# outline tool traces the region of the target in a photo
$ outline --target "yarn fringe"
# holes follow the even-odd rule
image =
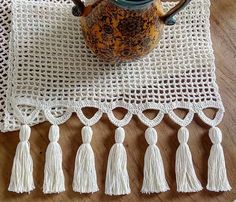
[[[208,190],[217,192],[222,191],[230,191],[231,187],[228,181],[226,170],[224,154],[223,149],[221,145],[222,139],[222,135],[221,130],[217,127],[212,127],[209,132],[209,136],[213,144],[211,149],[210,151],[210,155],[208,161],[208,181],[207,188]]]
[[[107,167],[105,185],[105,194],[110,195],[124,195],[131,193],[127,165],[127,156],[125,148],[123,144],[125,137],[125,130],[120,127],[115,130],[115,143],[112,147],[109,153]],[[91,126],[83,126],[81,133],[83,142],[78,149],[75,161],[75,165],[73,183],[72,187],[75,192],[86,193],[93,193],[98,191],[97,177],[95,163],[95,156],[91,144],[93,133]],[[141,192],[147,194],[164,192],[170,189],[166,180],[163,162],[159,148],[157,146],[158,135],[154,128],[147,128],[145,132],[145,139],[149,145],[146,150],[144,159],[143,182]],[[30,146],[29,141],[31,130],[28,125],[21,125],[19,136],[20,141],[17,146],[12,168],[12,171],[8,190],[13,192],[20,193],[28,192],[32,191],[35,187],[33,179],[33,162],[30,153]],[[49,132],[49,138],[50,142],[47,148],[45,162],[44,175],[43,192],[47,194],[52,193],[57,193],[65,191],[64,175],[62,165],[62,150],[58,143],[59,137],[59,127],[56,125],[51,125]],[[177,192],[196,192],[202,190],[202,186],[196,175],[193,164],[191,152],[187,143],[189,138],[189,130],[185,127],[181,127],[178,132],[178,140],[180,144],[176,152],[176,158],[175,165]],[[230,191],[231,187],[228,180],[223,149],[221,144],[222,140],[222,131],[217,127],[212,127],[209,131],[209,136],[213,144],[211,148],[208,163],[208,176],[207,189],[214,192],[226,191]]]
[[[189,132],[187,128],[185,127],[181,127],[178,132],[178,139],[180,143],[180,144],[176,152],[176,160],[175,169],[176,175],[177,191],[180,192],[196,192],[202,190],[202,186],[196,175],[193,165],[191,152],[188,145],[187,146],[187,142],[189,138]]]
[[[170,189],[167,182],[165,178],[165,174],[164,169],[163,162],[159,149],[156,144],[158,139],[156,130],[153,128],[148,128],[145,132],[145,136],[146,140],[149,145],[146,151],[144,161],[144,175],[142,188],[141,192],[149,194],[150,193],[155,193],[164,192]]]
[[[59,140],[59,128],[57,125],[53,125],[50,127],[49,134],[49,138],[50,142],[47,148],[46,152],[46,156],[44,172],[44,177],[43,192],[47,194],[53,193],[57,193],[65,191],[64,178],[64,176],[62,166],[62,151],[60,146],[57,141]]]
[[[132,191],[130,191],[129,178],[127,170],[127,156],[125,148],[123,144],[123,143],[125,136],[125,132],[123,128],[120,127],[116,129],[115,134],[115,142],[116,142],[112,147],[109,154],[107,168],[105,186],[105,194],[110,195],[123,195],[128,194]]]
[[[83,143],[79,148],[77,152],[75,163],[74,177],[73,180],[73,189],[75,192],[86,193],[93,193],[98,191],[97,178],[95,164],[95,159],[93,150],[90,144],[92,137],[93,132],[92,131],[91,127],[88,126],[84,126],[81,131],[82,135],[82,139]]]
[[[29,139],[31,131],[30,127],[27,125],[22,125],[20,129],[19,137],[20,141],[18,145],[17,146],[15,155],[13,163],[12,171],[11,175],[10,182],[8,189],[10,191],[18,193],[30,192],[31,191],[35,188],[33,178],[33,163],[32,158],[30,154],[30,148]]]

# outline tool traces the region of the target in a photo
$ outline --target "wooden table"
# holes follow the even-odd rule
[[[97,201],[162,201],[179,201],[183,202],[198,201],[233,201],[236,197],[236,107],[236,18],[236,4],[235,0],[213,0],[211,8],[211,27],[213,44],[216,58],[217,74],[217,81],[219,85],[226,111],[223,121],[220,125],[223,133],[223,144],[228,174],[229,179],[232,187],[232,191],[224,193],[216,193],[210,192],[205,189],[202,192],[182,194],[175,191],[176,190],[174,166],[175,162],[175,154],[178,144],[176,137],[178,126],[174,123],[166,116],[160,125],[156,126],[159,134],[158,146],[160,147],[164,163],[166,174],[171,190],[162,194],[145,195],[141,194],[140,190],[142,182],[143,160],[147,144],[144,138],[145,127],[135,116],[132,120],[129,125],[125,127],[126,133],[126,139],[125,146],[127,150],[128,158],[128,170],[130,178],[132,192],[130,195],[117,197],[109,197],[104,194],[104,187],[107,159],[109,151],[114,141],[114,128],[105,115],[93,128],[95,134],[92,142],[96,157],[96,166],[100,191],[91,195],[81,195],[72,191],[71,187],[74,167],[74,161],[77,149],[81,143],[81,137],[80,133],[82,125],[74,114],[69,121],[61,126],[61,137],[59,142],[63,151],[63,165],[65,176],[66,192],[60,194],[50,195],[42,195],[43,174],[45,155],[45,151],[48,144],[48,138],[47,136],[50,124],[46,122],[38,125],[32,128],[31,143],[31,151],[34,163],[34,176],[36,188],[30,195],[26,194],[20,195],[13,193],[7,191],[13,159],[18,141],[18,132],[11,132],[0,135],[0,201]],[[208,131],[209,127],[202,122],[196,115],[195,120],[189,127],[190,133],[189,145],[192,152],[195,169],[198,177],[204,187],[206,186],[207,176],[207,162],[211,145],[212,145],[208,137]],[[117,110],[117,116],[124,114],[122,110]],[[149,116],[153,116],[154,112],[148,112]],[[90,109],[86,113],[92,113]],[[212,115],[213,111],[208,111]]]

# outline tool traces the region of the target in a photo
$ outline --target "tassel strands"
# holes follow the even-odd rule
[[[221,145],[222,139],[222,135],[221,130],[217,127],[212,127],[209,132],[209,136],[213,144],[211,149],[210,151],[210,155],[208,161],[208,181],[207,188],[208,190],[217,192],[222,191],[230,191],[231,187],[228,181],[226,170],[224,154],[223,149]]]
[[[62,151],[60,146],[57,141],[59,140],[59,127],[56,125],[52,125],[49,131],[49,138],[50,142],[47,148],[46,152],[46,156],[44,172],[44,177],[43,192],[47,194],[52,193],[57,193],[65,191],[64,178],[64,176],[62,166]]]
[[[187,128],[185,127],[181,127],[178,132],[178,139],[180,143],[180,144],[176,152],[176,160],[175,169],[176,175],[177,191],[180,192],[196,192],[202,190],[202,188],[201,184],[196,175],[193,165],[191,152],[188,145],[187,146],[187,142],[189,138],[189,132]]]
[[[32,158],[30,154],[30,145],[28,141],[30,136],[31,130],[29,126],[27,125],[22,125],[20,129],[19,137],[20,141],[18,145],[17,146],[13,164],[11,177],[10,179],[10,183],[8,189],[10,191],[18,193],[30,192],[31,191],[35,188],[33,178],[33,163]]]
[[[146,151],[144,161],[144,175],[142,188],[141,192],[144,193],[155,193],[164,192],[170,189],[167,182],[165,178],[165,175],[163,163],[161,155],[159,149],[156,144],[158,139],[156,130],[153,128],[148,128],[145,132],[145,138],[149,145]]]
[[[129,194],[130,192],[129,178],[127,170],[127,156],[125,148],[123,144],[123,143],[125,136],[125,132],[123,128],[120,127],[116,129],[115,134],[115,142],[116,142],[112,147],[109,153],[107,168],[106,176],[105,189],[105,193],[108,195],[122,195]]]
[[[97,182],[97,178],[95,164],[95,159],[93,150],[90,144],[92,137],[93,133],[91,127],[87,126],[84,126],[81,131],[82,135],[82,139],[83,143],[79,148],[77,152],[75,163],[74,177],[73,182],[73,189],[75,192],[86,193],[93,193],[99,190],[98,187]]]

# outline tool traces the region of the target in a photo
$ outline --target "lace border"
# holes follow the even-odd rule
[[[34,125],[34,121],[41,112],[44,117],[44,120],[48,120],[51,124],[55,124],[59,125],[65,122],[71,117],[72,113],[76,113],[78,117],[83,124],[87,126],[91,126],[95,124],[99,121],[103,114],[107,114],[108,117],[112,124],[118,127],[122,127],[128,124],[133,116],[137,115],[140,121],[148,127],[153,127],[159,124],[162,120],[165,114],[169,115],[170,118],[177,124],[183,127],[189,125],[193,119],[195,113],[198,114],[199,118],[205,123],[213,127],[218,125],[221,121],[223,117],[224,112],[224,108],[222,103],[218,101],[209,101],[201,103],[190,103],[178,102],[166,104],[149,103],[145,103],[137,105],[126,103],[121,101],[108,104],[106,103],[100,103],[93,101],[40,101],[31,99],[23,98],[18,99],[15,98],[10,101],[13,111],[13,115],[18,119],[21,124],[25,124]],[[116,118],[112,111],[117,108],[123,108],[127,110],[126,115],[120,120]],[[82,111],[82,108],[86,108],[88,107],[96,108],[97,112],[91,118],[87,118]],[[215,119],[211,119],[204,114],[204,109],[211,108],[218,109],[214,118]],[[159,111],[155,118],[150,119],[143,114],[144,110],[150,110]],[[189,110],[187,114],[184,118],[180,118],[174,111],[176,109],[184,109]],[[63,108],[63,113],[59,116],[53,114],[53,108],[57,107]],[[26,115],[19,107],[24,106],[30,107],[32,111]]]

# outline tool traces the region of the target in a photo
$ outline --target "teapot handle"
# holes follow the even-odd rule
[[[72,14],[75,16],[82,16],[82,15],[84,11],[85,7],[84,3],[80,0],[72,0],[75,5],[76,6],[73,6],[72,10]]]
[[[173,17],[178,13],[184,8],[192,1],[190,0],[180,0],[180,1],[175,7],[171,9],[163,16],[162,15],[162,19],[164,23],[164,24],[169,25],[174,25],[176,22],[175,18]]]
[[[85,6],[83,2],[81,1],[83,0],[71,0],[73,1],[75,5],[72,9],[72,14],[75,16],[87,16],[92,10],[94,8],[103,0],[96,0],[95,3],[91,4],[92,5]]]

